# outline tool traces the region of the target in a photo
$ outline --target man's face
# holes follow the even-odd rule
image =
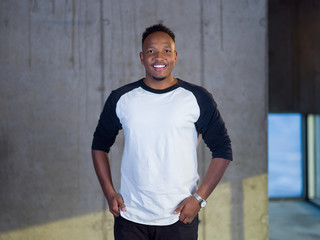
[[[175,50],[175,44],[171,37],[167,33],[161,32],[154,32],[147,37],[144,42],[142,48],[142,52],[140,53],[140,57],[142,65],[144,65],[146,72],[146,78],[151,79],[158,81],[162,81],[166,79],[172,80],[172,72],[176,63],[177,59],[177,53]]]

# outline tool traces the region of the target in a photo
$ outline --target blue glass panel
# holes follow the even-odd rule
[[[269,114],[268,117],[268,189],[270,198],[301,197],[302,195],[302,157],[303,159],[302,150],[302,118],[301,114]]]
[[[317,199],[317,202],[320,202],[320,115],[315,115],[315,155],[316,159],[315,160],[315,190],[316,194],[315,198]]]

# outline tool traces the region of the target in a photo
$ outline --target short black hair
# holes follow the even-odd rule
[[[142,44],[143,44],[146,38],[151,34],[155,32],[164,32],[168,34],[172,39],[175,43],[175,34],[167,27],[160,23],[161,24],[158,24],[151,26],[147,28],[146,29],[142,35]]]

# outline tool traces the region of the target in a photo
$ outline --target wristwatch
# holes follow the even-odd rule
[[[198,201],[201,208],[205,207],[207,203],[207,201],[203,199],[196,193],[193,194],[193,195],[197,200]]]

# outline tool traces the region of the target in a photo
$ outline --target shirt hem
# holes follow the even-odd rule
[[[127,220],[135,223],[140,224],[152,226],[168,226],[174,224],[179,221],[179,215],[178,215],[171,219],[172,218],[168,219],[172,221],[160,221],[152,222],[152,220],[148,221],[142,221],[135,219],[133,219],[125,215],[125,213],[120,211],[120,215]]]

